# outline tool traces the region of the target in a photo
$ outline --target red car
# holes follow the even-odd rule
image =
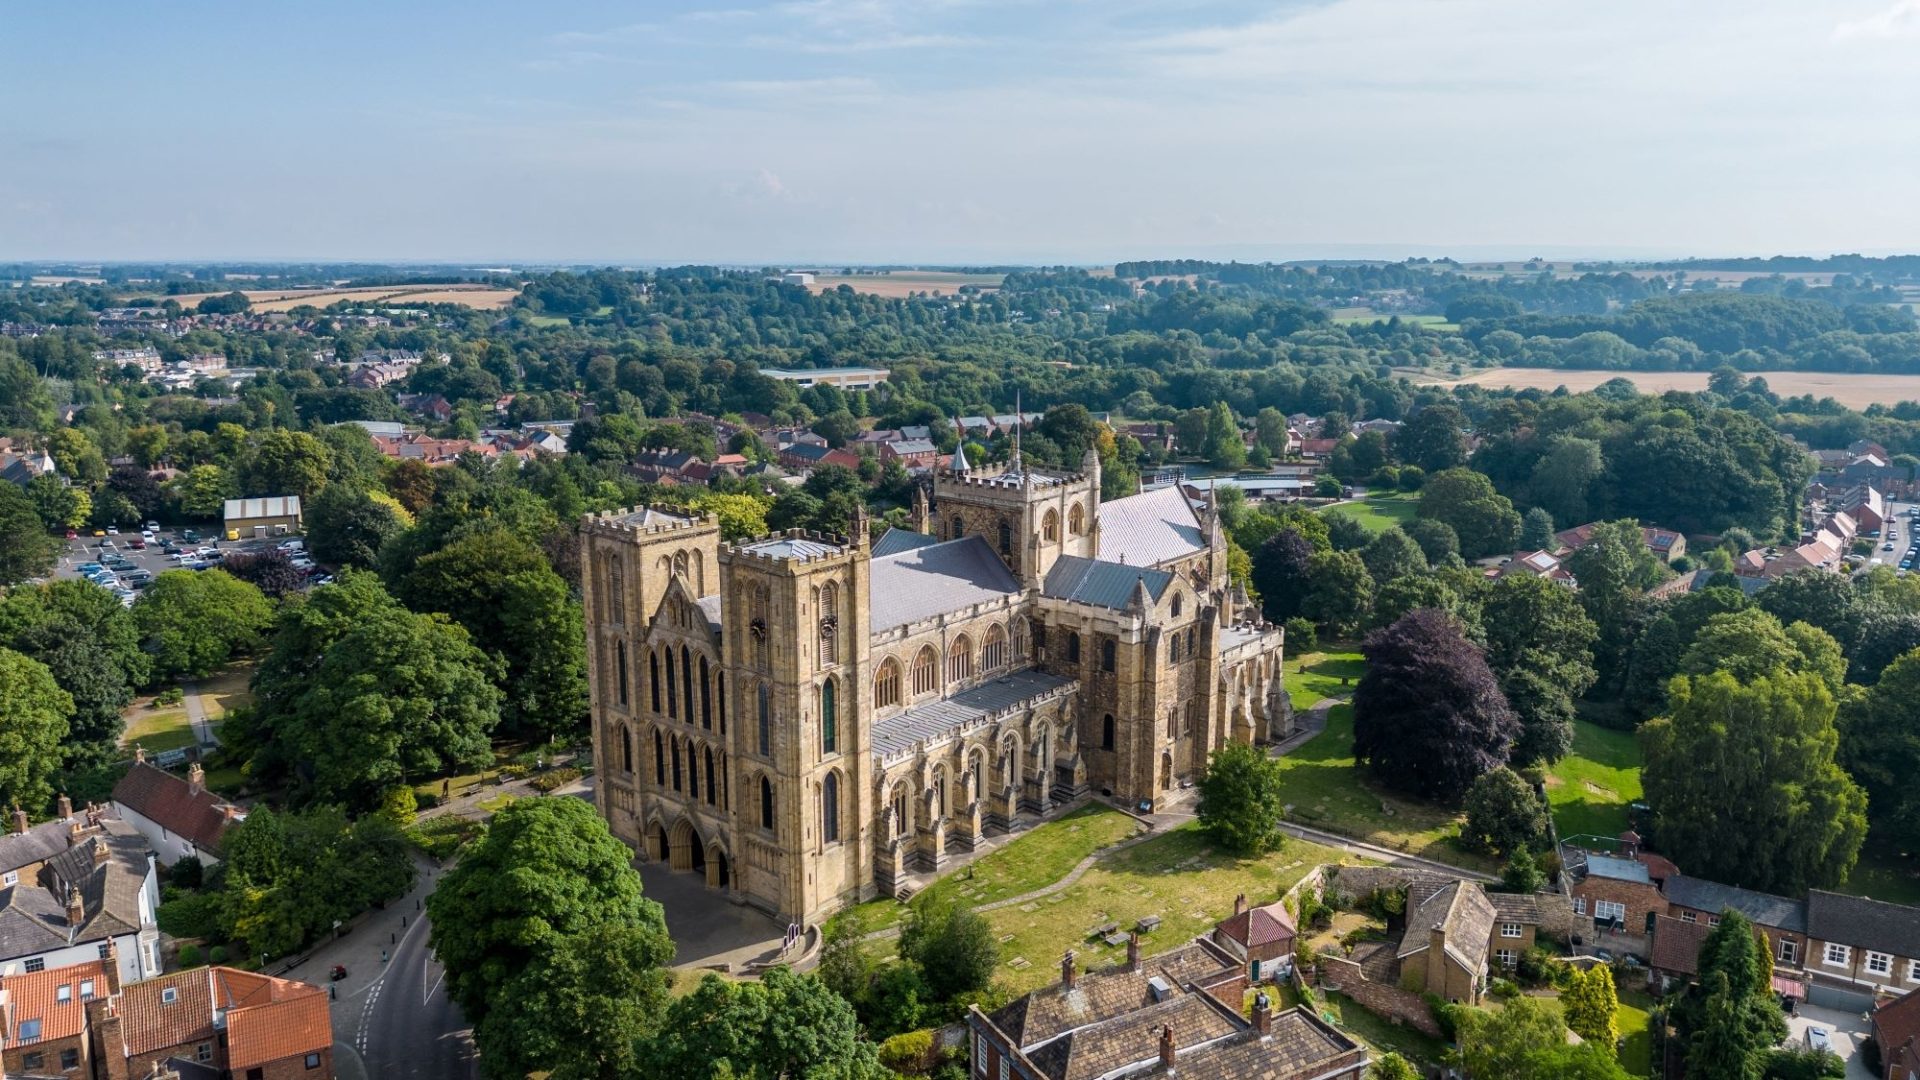
[[[70,528],[65,531],[65,538],[69,540],[77,539],[78,535],[76,530]]]
[[[136,536],[128,541],[128,547],[135,550],[144,550],[147,546],[145,540]]]

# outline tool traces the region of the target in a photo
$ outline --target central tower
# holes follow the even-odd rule
[[[935,471],[932,532],[942,542],[978,534],[1003,560],[1025,588],[1038,588],[1057,559],[1064,555],[1094,558],[1098,549],[1099,458],[1090,447],[1078,474],[1031,469],[1017,456],[1004,470],[972,469],[961,450],[957,449],[950,468]]]

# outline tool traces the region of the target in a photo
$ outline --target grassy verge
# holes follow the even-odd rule
[[[1640,750],[1633,733],[1608,729],[1586,721],[1576,720],[1572,751],[1552,768],[1546,784],[1556,827],[1562,837],[1586,834],[1613,837],[1628,829],[1630,804],[1642,797]]]
[[[1060,818],[1039,825],[964,868],[948,874],[919,894],[928,902],[941,903],[956,901],[975,907],[1040,889],[1061,879],[1090,854],[1134,835],[1142,828],[1137,820],[1105,804],[1091,803]],[[835,917],[836,922],[850,922],[865,934],[897,924],[904,916],[907,908],[893,899],[882,899],[855,906]]]
[[[1350,696],[1366,668],[1365,660],[1358,651],[1319,651],[1288,658],[1284,663],[1283,683],[1295,709],[1305,709],[1330,696]]]
[[[252,705],[253,699],[250,684],[255,669],[252,663],[234,663],[199,683],[202,705],[210,721],[215,721],[233,709]]]
[[[1128,929],[1145,916],[1159,917],[1161,924],[1147,936],[1142,948],[1148,953],[1168,950],[1204,931],[1232,912],[1234,897],[1244,892],[1252,903],[1265,903],[1279,896],[1320,863],[1359,861],[1336,850],[1289,839],[1280,852],[1245,860],[1216,850],[1192,822],[1144,842],[1104,856],[1073,886],[1032,903],[996,910],[985,915],[1001,941],[1001,979],[1016,995],[1058,978],[1058,957],[1067,948],[1075,949],[1084,968],[1097,968],[1125,961],[1125,945],[1110,946],[1089,937],[1093,927],[1109,921]]]
[[[1439,1065],[1446,1048],[1446,1044],[1409,1027],[1393,1023],[1354,1002],[1343,994],[1328,992],[1319,995],[1321,1015],[1349,1034],[1382,1052],[1393,1051],[1421,1065]]]
[[[1327,506],[1318,511],[1323,514],[1343,514],[1354,519],[1371,532],[1379,533],[1394,525],[1404,525],[1414,519],[1419,495],[1410,493],[1392,493],[1388,494],[1371,494],[1360,500]]]
[[[123,740],[128,747],[137,744],[150,754],[193,746],[197,743],[185,708],[169,708],[158,711],[136,708],[128,718]]]
[[[1281,759],[1290,820],[1385,847],[1467,867],[1496,870],[1495,861],[1455,845],[1461,815],[1448,808],[1406,798],[1371,783],[1357,766],[1353,754],[1353,717],[1351,705],[1341,704],[1329,710],[1327,729]]]
[[[1636,1076],[1649,1076],[1651,1068],[1651,1040],[1649,1012],[1655,1002],[1651,996],[1639,991],[1621,992],[1615,1011],[1615,1023],[1622,1040],[1619,1060],[1624,1070]]]

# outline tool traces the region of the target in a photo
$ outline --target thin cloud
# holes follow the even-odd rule
[[[1834,29],[1833,38],[1840,41],[1868,39],[1881,40],[1920,36],[1920,0],[1898,0],[1893,6],[1865,18],[1840,22]]]

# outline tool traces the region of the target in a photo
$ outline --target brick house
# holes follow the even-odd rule
[[[1908,1080],[1920,1074],[1920,991],[1911,991],[1898,998],[1877,1007],[1870,1016],[1871,1033],[1881,1052],[1882,1069],[1880,1074],[1881,1080]]]
[[[1290,970],[1296,934],[1295,922],[1282,901],[1249,909],[1245,893],[1235,897],[1235,914],[1215,925],[1212,937],[1214,943],[1248,965],[1249,977],[1256,982],[1284,975]]]
[[[880,461],[900,460],[906,468],[932,468],[937,464],[938,450],[930,440],[909,440],[903,439],[880,444],[878,450]]]
[[[1668,905],[1645,861],[1570,850],[1562,861],[1570,880],[1570,893],[1576,915],[1591,917],[1597,928],[1644,939],[1652,927],[1654,916],[1667,913]]]
[[[188,1063],[239,1080],[332,1080],[332,1036],[327,992],[317,986],[221,967],[209,967],[180,972],[125,986],[119,995],[95,1001],[87,1009],[95,1056],[101,1061],[101,1080],[138,1080],[169,1061]]]
[[[1238,961],[1204,938],[1143,961],[1136,937],[1130,941],[1128,962],[1099,971],[1077,972],[1072,952],[1063,959],[1061,981],[1029,994],[989,1014],[973,1006],[968,1015],[969,1075],[976,1080],[1074,1080],[1123,1075],[1131,1080],[1178,1077],[1182,1080],[1361,1080],[1370,1064],[1367,1049],[1302,1007],[1276,1014],[1259,999],[1249,1019],[1239,1011],[1248,981]]]
[[[117,963],[110,960],[94,960],[69,966],[0,976],[0,1076],[32,1077],[58,1075],[92,1076],[92,1058],[86,1032],[86,1011],[89,1001],[118,991]]]
[[[1865,1012],[1879,996],[1903,995],[1920,987],[1920,908],[1812,889],[1806,902],[1808,998],[1814,1004]]]
[[[1719,924],[1723,911],[1738,910],[1766,934],[1772,958],[1777,968],[1799,969],[1807,957],[1807,916],[1805,902],[1676,874],[1663,881],[1662,890],[1669,906],[1668,915],[1678,922],[1703,925],[1709,929]]]

